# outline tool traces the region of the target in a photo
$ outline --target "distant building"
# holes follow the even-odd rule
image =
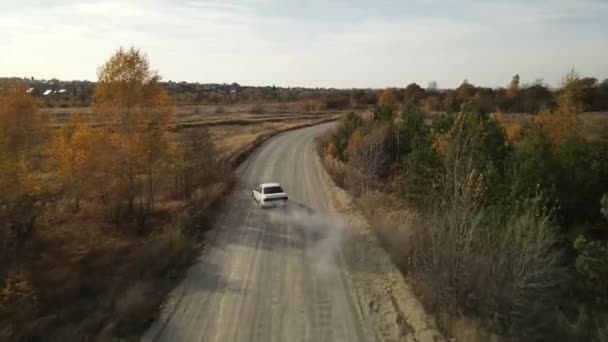
[[[51,89],[46,90],[43,94],[43,96],[47,96],[53,92],[53,90]]]

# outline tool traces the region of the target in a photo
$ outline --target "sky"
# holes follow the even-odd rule
[[[475,85],[494,87],[507,85],[514,74],[519,74],[523,84],[542,79],[549,85],[557,86],[565,74],[573,68],[581,75],[605,79],[608,75],[608,0],[300,0],[122,0],[69,0],[0,0],[0,76],[55,78],[66,80],[96,80],[98,68],[120,47],[134,46],[147,54],[151,65],[166,80],[208,83],[238,83],[244,85],[262,85],[355,88],[403,87],[413,81],[423,86],[435,80],[441,88],[457,87],[465,78]]]

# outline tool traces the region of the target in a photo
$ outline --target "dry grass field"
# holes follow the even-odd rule
[[[344,113],[337,111],[324,111],[314,112],[306,111],[302,103],[293,102],[289,103],[277,103],[186,106],[177,107],[175,118],[175,139],[179,139],[185,131],[207,128],[221,154],[226,157],[230,156],[249,146],[260,137],[271,135],[275,132],[282,131],[329,120],[333,118],[337,119]],[[90,108],[72,107],[74,108],[47,108],[41,109],[42,114],[48,115],[53,125],[60,126],[67,122],[71,116],[76,113],[90,114]],[[104,123],[104,118],[89,117],[93,125]]]
[[[218,122],[224,120],[242,120],[246,121],[251,120],[287,120],[305,116],[313,116],[333,113],[337,113],[334,111],[310,111],[305,102],[286,102],[284,103],[231,104],[229,105],[211,105],[181,106],[177,107],[175,119],[176,123],[187,124],[191,124],[211,122]],[[52,123],[59,124],[67,122],[73,113],[91,114],[91,107],[70,107],[68,108],[41,108],[40,113],[48,116]],[[95,117],[91,119],[96,123],[104,123],[103,118]]]

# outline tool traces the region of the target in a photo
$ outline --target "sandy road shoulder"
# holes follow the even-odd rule
[[[434,319],[428,315],[401,274],[380,244],[364,217],[354,205],[351,196],[335,184],[323,167],[319,157],[315,152],[316,164],[324,189],[331,199],[331,209],[333,213],[345,221],[351,230],[351,236],[344,246],[342,257],[346,266],[345,275],[363,322],[367,321],[371,323],[372,334],[375,339],[381,341],[416,341],[423,342],[447,341],[436,327]]]

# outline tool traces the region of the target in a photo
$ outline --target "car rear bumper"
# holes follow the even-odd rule
[[[275,201],[265,201],[261,203],[261,206],[264,208],[270,208],[283,207],[287,205],[287,200],[277,200]]]

